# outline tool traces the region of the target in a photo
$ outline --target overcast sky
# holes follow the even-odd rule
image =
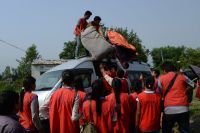
[[[193,48],[200,47],[200,0],[125,0],[52,0],[0,0],[0,40],[4,40],[21,48],[26,50],[32,43],[36,44],[38,50],[44,59],[59,59],[59,54],[62,50],[64,41],[74,40],[73,30],[75,25],[80,17],[82,17],[85,11],[89,10],[93,12],[93,15],[90,20],[96,15],[101,16],[102,22],[108,27],[126,27],[130,30],[133,29],[138,35],[142,42],[147,48],[151,48],[169,45],[173,45],[178,46],[183,45],[193,47]],[[8,66],[17,67],[16,59],[19,59],[26,54],[17,49],[0,42],[0,72],[4,71],[5,67]]]

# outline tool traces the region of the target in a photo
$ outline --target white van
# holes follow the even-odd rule
[[[47,106],[51,96],[53,92],[62,86],[61,83],[61,78],[62,72],[66,70],[71,70],[74,74],[76,79],[77,78],[81,78],[82,80],[85,91],[90,91],[91,89],[90,88],[93,81],[97,79],[101,76],[98,65],[99,67],[100,62],[96,61],[93,61],[91,57],[85,57],[83,58],[77,59],[75,60],[73,59],[66,62],[53,68],[40,76],[40,77],[36,79],[36,90],[34,91],[38,96],[40,111],[40,115],[41,119],[45,118],[47,114],[48,116],[48,111],[46,111]],[[133,63],[129,63],[128,74],[130,82],[134,80],[136,78],[138,78],[141,73],[145,75],[151,75],[149,66],[145,63],[139,62],[131,62]],[[111,62],[116,64],[118,68],[122,68],[121,64],[115,60]]]

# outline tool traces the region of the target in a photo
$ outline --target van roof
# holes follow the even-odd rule
[[[71,59],[64,63],[55,67],[54,67],[48,71],[46,72],[59,71],[57,70],[71,69],[75,68],[80,64],[86,61],[92,61],[92,58],[90,57],[82,57],[84,58],[75,59]]]
[[[141,71],[149,71],[150,73],[150,68],[148,64],[143,62],[138,61],[134,61],[131,63],[129,63],[129,67],[128,70]]]
[[[93,58],[91,57],[82,57],[84,58],[75,59],[71,59],[64,63],[55,67],[54,67],[48,71],[46,72],[59,71],[57,70],[73,69],[77,67],[77,66],[84,62],[89,61],[93,61]],[[150,69],[147,63],[142,62],[138,61],[134,61],[131,63],[129,63],[129,67],[128,70],[141,71],[150,71]]]

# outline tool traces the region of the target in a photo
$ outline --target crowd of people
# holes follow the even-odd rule
[[[20,94],[10,91],[4,91],[0,93],[0,133],[21,133],[25,132],[34,133],[50,133],[74,133],[87,132],[86,128],[90,123],[90,128],[93,127],[96,132],[103,133],[159,133],[162,126],[162,133],[170,133],[176,121],[177,122],[181,133],[189,133],[189,105],[187,92],[195,87],[195,84],[183,74],[179,72],[175,72],[173,65],[169,62],[165,62],[162,66],[164,74],[159,75],[159,71],[155,70],[153,71],[151,76],[142,77],[137,81],[131,84],[131,88],[129,85],[126,73],[121,69],[114,67],[108,67],[105,63],[100,64],[99,68],[101,72],[102,77],[94,81],[91,86],[92,90],[90,93],[85,93],[83,88],[81,79],[74,79],[75,75],[70,71],[67,70],[63,72],[62,77],[63,82],[62,87],[54,92],[51,97],[49,104],[49,130],[41,122],[39,116],[38,96],[32,92],[35,88],[35,79],[32,77],[25,78],[23,85],[23,89]]]
[[[142,75],[137,79],[129,82],[127,68],[128,70],[128,63],[123,63],[122,65],[123,69],[113,65],[109,66],[105,63],[101,63],[99,66],[101,77],[93,82],[91,86],[91,90],[89,93],[85,93],[81,79],[75,79],[75,75],[70,71],[67,70],[62,73],[62,87],[54,92],[46,105],[45,109],[46,118],[42,120],[39,116],[39,109],[38,96],[31,91],[35,91],[36,81],[33,77],[26,77],[23,82],[23,88],[19,94],[12,91],[4,91],[0,93],[0,133],[22,133],[26,132],[31,133],[86,133],[94,132],[103,133],[159,133],[162,128],[162,133],[171,133],[175,123],[178,123],[180,133],[189,133],[189,107],[188,92],[195,88],[195,83],[182,73],[180,72],[176,72],[175,68],[171,62],[164,62],[162,65],[163,74],[160,75],[159,70],[152,70],[152,75],[146,76]],[[80,38],[81,32],[85,30],[87,26],[94,26],[97,31],[103,36],[100,26],[101,17],[95,16],[93,21],[89,23],[87,21],[93,13],[89,11],[86,11],[83,17],[79,19],[74,32],[77,44],[75,52],[75,56],[77,59],[81,42]],[[89,51],[85,50],[86,55],[89,55]],[[200,95],[200,91],[198,91],[198,96]]]

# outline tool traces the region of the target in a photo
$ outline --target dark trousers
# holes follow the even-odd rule
[[[163,114],[162,127],[162,133],[172,133],[172,128],[173,128],[175,123],[177,122],[179,126],[179,129],[180,133],[189,133],[189,112],[184,112],[186,113],[174,114]]]
[[[159,133],[159,131],[154,131],[152,132],[139,132],[142,133]]]
[[[34,131],[26,130],[26,133],[40,133],[38,131]]]
[[[41,120],[41,123],[44,129],[45,133],[50,133],[50,126],[49,119],[45,119],[47,120]]]

